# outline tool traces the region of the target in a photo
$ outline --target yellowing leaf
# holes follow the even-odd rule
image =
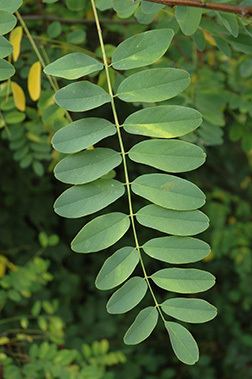
[[[14,62],[15,61],[17,61],[20,54],[21,44],[23,32],[23,30],[21,26],[18,26],[11,31],[9,40],[13,47],[13,51],[12,53]]]
[[[41,89],[41,66],[40,62],[35,62],[31,67],[29,71],[28,78],[28,89],[30,96],[33,101],[37,101],[40,97]]]
[[[17,83],[13,82],[11,82],[11,87],[13,95],[14,102],[17,109],[21,111],[25,111],[26,106],[26,102],[25,95],[23,90]]]
[[[216,42],[213,36],[208,32],[204,30],[203,33],[206,41],[212,46],[216,46]]]

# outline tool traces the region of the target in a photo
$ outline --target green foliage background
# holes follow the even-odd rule
[[[121,41],[134,34],[146,30],[151,23],[157,27],[172,27],[177,32],[171,47],[159,66],[173,65],[188,70],[192,76],[192,83],[187,91],[175,99],[176,103],[192,106],[203,114],[204,122],[197,132],[189,136],[189,140],[205,146],[208,155],[207,164],[189,176],[207,193],[207,204],[204,210],[210,218],[212,227],[202,236],[212,247],[212,254],[197,267],[211,271],[217,278],[217,285],[206,294],[205,298],[218,307],[219,313],[216,319],[208,324],[192,326],[190,330],[200,342],[201,358],[196,366],[186,367],[178,363],[174,357],[162,328],[156,330],[154,335],[142,345],[128,348],[123,345],[122,338],[128,326],[127,317],[107,315],[104,308],[109,294],[95,290],[94,279],[109,251],[91,256],[84,256],[70,252],[69,243],[82,225],[81,221],[60,219],[53,211],[53,201],[66,187],[53,179],[52,170],[60,157],[51,149],[50,140],[55,131],[67,123],[66,115],[53,103],[53,92],[47,79],[43,76],[41,97],[37,103],[30,101],[26,83],[29,68],[37,59],[27,38],[23,37],[21,55],[15,64],[16,72],[14,80],[22,86],[27,96],[26,112],[18,113],[10,93],[6,102],[5,84],[1,85],[0,95],[1,123],[1,196],[0,307],[1,311],[0,330],[0,376],[7,379],[32,378],[107,379],[111,378],[180,379],[192,378],[221,379],[252,378],[251,290],[252,284],[252,259],[251,252],[252,232],[251,209],[252,187],[251,175],[252,129],[252,61],[251,36],[246,34],[240,20],[240,33],[238,37],[230,35],[212,11],[203,16],[199,29],[191,38],[180,33],[173,9],[164,8],[155,15],[142,12],[136,15],[141,24],[122,12],[111,21],[114,11],[104,12],[101,17],[108,52]],[[69,52],[86,50],[100,54],[92,15],[88,1],[46,1],[37,3],[26,0],[20,11],[45,60],[49,62]],[[110,108],[105,106],[96,110],[94,114],[111,119]],[[130,104],[121,103],[121,113],[126,115],[134,110]],[[23,156],[17,141],[21,138],[26,152]],[[68,23],[51,19],[58,18],[77,21]],[[137,167],[136,175],[144,173],[146,169]],[[104,76],[100,75],[99,83],[105,86]],[[124,208],[123,200],[119,200],[117,207]],[[31,14],[36,14],[38,19],[32,20]],[[245,30],[252,32],[249,24]],[[131,163],[131,173],[136,167]],[[129,317],[134,320],[134,311]]]

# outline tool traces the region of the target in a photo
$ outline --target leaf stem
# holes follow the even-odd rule
[[[140,262],[145,279],[153,299],[156,307],[163,321],[165,322],[165,320],[160,307],[153,290],[146,271],[141,252],[138,238],[136,228],[134,215],[135,215],[133,208],[131,192],[129,176],[127,165],[126,154],[120,128],[120,125],[117,113],[111,81],[108,62],[105,49],[102,32],[97,11],[96,9],[95,0],[91,0],[92,7],[95,19],[98,36],[102,53],[103,61],[105,69],[106,76],[109,94],[111,98],[111,103],[112,111],[117,131],[118,138],[121,151],[122,158],[124,170],[125,179],[125,183],[127,191],[129,210],[129,215],[131,223],[135,244],[136,249],[139,255]]]

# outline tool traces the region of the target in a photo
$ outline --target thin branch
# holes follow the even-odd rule
[[[252,6],[239,6],[227,4],[219,3],[210,3],[201,1],[193,0],[147,0],[147,1],[166,5],[171,7],[176,6],[186,6],[206,9],[231,13],[237,14],[243,16],[252,16]]]
[[[58,21],[65,24],[94,24],[96,20],[81,18],[83,19],[73,18],[64,18],[56,16],[40,14],[32,14],[28,15],[24,15],[21,17],[25,20],[34,21],[40,21],[38,20],[45,21]],[[131,19],[117,19],[103,18],[99,21],[104,24],[126,24],[124,25],[131,24],[135,24],[136,22],[135,20]]]

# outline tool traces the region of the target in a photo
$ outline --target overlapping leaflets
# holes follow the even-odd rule
[[[5,35],[11,31],[15,26],[17,22],[16,18],[13,14],[22,4],[22,0],[1,0],[0,3],[0,81],[8,80],[13,76],[15,72],[15,68],[7,61],[1,58],[5,58],[11,54],[13,50],[12,45],[8,41],[3,35]]]
[[[110,247],[109,256],[98,273],[95,284],[100,290],[109,290],[121,285],[112,295],[107,304],[108,312],[114,314],[126,313],[139,304],[150,288],[154,303],[141,310],[124,336],[125,343],[131,345],[142,342],[153,332],[160,315],[165,324],[175,353],[184,363],[193,364],[198,360],[198,346],[188,330],[174,322],[166,321],[167,316],[190,322],[204,322],[213,318],[217,312],[214,307],[201,299],[169,298],[160,305],[156,298],[154,286],[158,286],[165,290],[183,294],[201,293],[214,285],[214,277],[208,272],[191,268],[166,268],[147,274],[143,255],[171,264],[185,264],[199,261],[209,254],[210,249],[206,242],[190,237],[205,230],[209,223],[207,216],[198,209],[205,203],[205,196],[199,188],[188,180],[171,174],[192,171],[205,162],[205,152],[194,144],[170,138],[181,137],[195,130],[201,123],[202,117],[196,110],[181,106],[162,104],[141,109],[129,115],[120,126],[116,99],[127,102],[148,103],[161,102],[179,95],[191,83],[187,71],[175,68],[158,68],[138,69],[154,64],[164,55],[172,40],[173,31],[168,29],[157,29],[138,34],[121,43],[113,52],[111,63],[113,70],[123,70],[125,76],[114,93],[110,75],[110,71],[94,0],[91,0],[104,62],[83,55],[69,54],[46,67],[46,73],[68,79],[77,79],[104,68],[108,91],[87,80],[69,84],[58,91],[55,97],[58,104],[67,110],[81,112],[93,109],[110,102],[114,118],[112,122],[103,119],[86,117],[71,123],[56,133],[51,142],[58,151],[68,154],[55,168],[55,174],[58,179],[73,186],[66,190],[55,202],[55,211],[62,216],[72,218],[82,217],[100,211],[126,193],[129,206],[129,214],[121,212],[104,213],[85,224],[72,242],[72,249],[79,253],[94,253]],[[127,159],[164,171],[146,174],[132,180],[127,167]],[[169,235],[141,242],[137,235],[136,223],[162,232]],[[128,155],[125,151],[121,125],[125,132],[155,138],[140,142],[130,148]],[[119,141],[120,152],[92,145],[116,133]],[[144,206],[135,213],[131,192],[153,203]],[[124,171],[124,183],[111,178],[109,172],[120,165]],[[112,245],[120,240],[131,226],[132,241],[128,235],[126,247],[123,241],[118,249],[113,250]],[[111,5],[124,15],[125,2],[115,1]],[[137,266],[142,267],[142,277],[137,270],[136,276],[131,277]],[[130,74],[129,69],[138,70]]]

